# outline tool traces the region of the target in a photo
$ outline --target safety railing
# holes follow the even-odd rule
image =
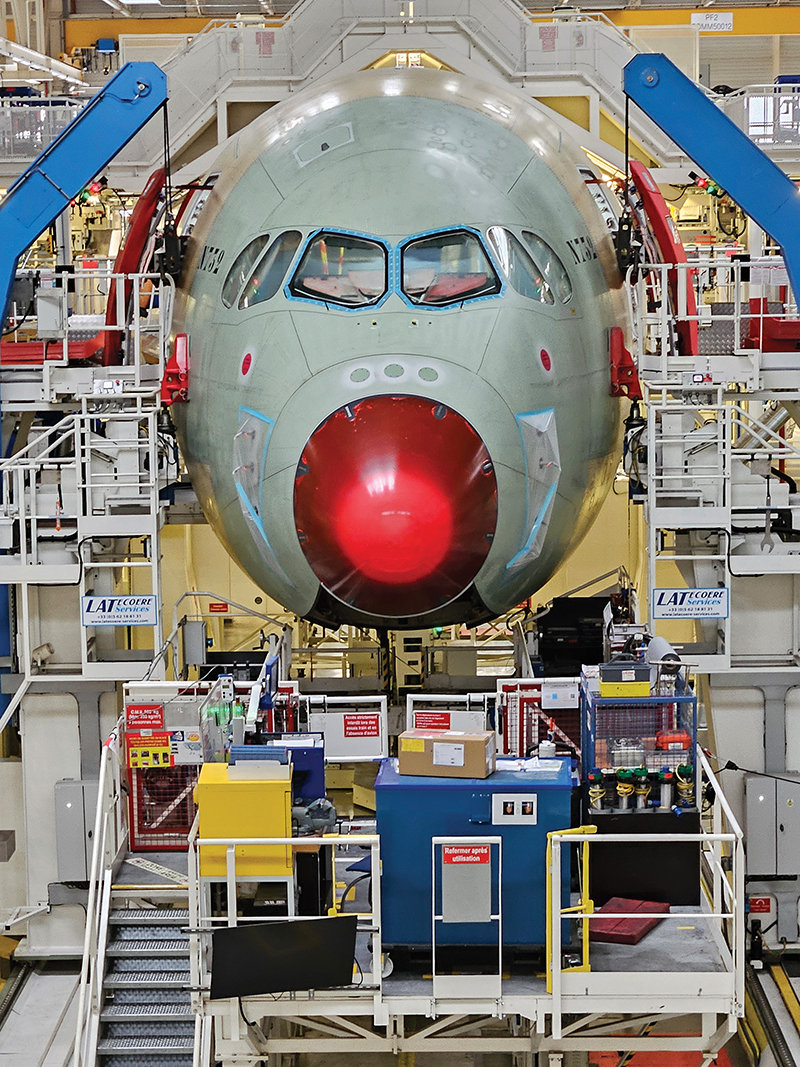
[[[435,645],[428,645],[422,651],[422,678],[428,678],[433,675],[498,677],[513,674],[515,669],[515,659],[516,647],[514,643],[491,636],[477,643],[453,641]]]
[[[493,716],[495,700],[495,693],[440,694],[417,692],[406,694],[406,730],[421,729],[461,730],[468,732],[482,731],[494,728]]]
[[[210,118],[219,93],[251,81],[271,83],[280,88],[304,83],[334,54],[351,32],[382,37],[405,33],[408,26],[415,28],[414,49],[425,49],[424,30],[439,37],[446,31],[459,34],[506,77],[531,79],[577,77],[598,94],[605,109],[618,121],[624,120],[625,106],[619,72],[639,49],[602,14],[533,15],[514,0],[463,0],[456,12],[447,0],[417,0],[408,8],[388,0],[302,0],[282,19],[242,19],[213,23],[164,64],[170,83],[170,120],[175,151]],[[644,115],[635,111],[630,117],[635,137],[663,161],[681,158],[676,146]],[[141,131],[119,158],[126,161],[155,160],[160,144],[155,128]]]
[[[702,750],[698,746],[697,757],[701,773],[701,791],[708,782],[715,793],[711,829],[692,834],[625,833],[617,834],[571,830],[551,833],[548,867],[548,956],[549,988],[552,998],[552,1038],[561,1039],[564,1013],[576,1011],[576,999],[588,995],[595,999],[607,995],[610,1002],[628,998],[631,1003],[641,996],[697,998],[702,994],[708,1004],[713,996],[720,1014],[727,1014],[733,1029],[744,1008],[745,930],[745,885],[743,833]],[[581,965],[574,974],[563,965],[563,923],[582,923],[582,945],[586,926],[595,914],[591,899],[591,886],[582,888],[583,909],[561,906],[562,868],[569,858],[562,854],[571,845],[594,847],[610,843],[644,847],[669,843],[697,844],[702,859],[701,906],[691,911],[676,907],[658,915],[663,921],[677,924],[688,922],[707,931],[709,947],[716,951],[715,959],[706,961],[706,970],[684,963],[673,972],[650,973],[645,977],[642,971],[613,969],[613,976],[606,972],[594,974]],[[641,913],[614,913],[615,919],[641,918]]]
[[[384,695],[342,696],[314,695],[309,699],[308,728],[313,733],[322,733],[324,741],[326,762],[350,761],[363,762],[386,758],[389,753],[388,712],[388,698]]]
[[[674,567],[695,567],[694,586],[717,589],[716,595],[728,598],[704,620],[702,644],[686,652],[700,670],[728,666],[731,654],[730,588],[734,577],[752,574],[800,574],[800,554],[796,550],[796,530],[800,528],[800,512],[795,487],[800,475],[800,442],[786,433],[792,394],[785,394],[788,405],[726,401],[722,387],[709,388],[698,395],[694,385],[651,388],[646,383],[647,423],[628,450],[626,468],[644,498],[644,516],[648,526],[647,580],[650,592],[675,586]],[[794,665],[794,654],[775,649],[776,663]],[[681,536],[671,536],[671,531],[681,531]]]
[[[800,148],[800,85],[774,84],[763,84],[746,86],[717,100],[718,105],[737,126],[766,151]]]
[[[325,645],[297,647],[292,650],[293,666],[300,677],[311,681],[325,679],[365,678],[375,687],[379,687],[377,680],[383,678],[389,652],[377,645],[351,646],[328,644]]]
[[[93,844],[86,910],[86,921],[82,963],[78,989],[78,1005],[72,1067],[94,1067],[101,1011],[103,1006],[103,982],[105,971],[108,923],[113,875],[126,849],[127,829],[123,775],[120,754],[123,743],[124,721],[121,717],[104,744],[101,755],[98,785],[98,797],[93,834]]]
[[[36,566],[46,562],[47,542],[77,534],[78,541],[97,531],[94,526],[98,515],[110,516],[116,504],[130,506],[134,501],[143,505],[151,516],[155,516],[159,482],[154,410],[140,411],[135,403],[132,410],[122,407],[112,413],[102,409],[70,414],[35,436],[30,443],[9,459],[0,461],[0,484],[3,493],[0,508],[0,541],[4,549],[14,551],[23,565]],[[94,426],[103,421],[107,433],[99,434]],[[136,523],[128,522],[127,531],[133,534]],[[130,566],[139,566],[143,563],[131,561]]]
[[[184,35],[162,35],[156,39],[156,48],[176,52],[161,62],[169,66],[188,56],[219,57],[218,72],[248,77],[258,70],[277,80],[305,81],[351,29],[375,26],[385,33],[411,26],[441,29],[444,24],[458,26],[510,76],[581,70],[594,76],[598,63],[607,74],[608,88],[619,94],[619,84],[610,73],[609,63],[620,69],[638,50],[628,37],[602,13],[564,13],[559,15],[532,13],[514,0],[468,0],[455,10],[446,0],[418,0],[408,9],[392,0],[330,0],[300,1],[284,18],[248,17],[210,21],[201,33],[188,38]],[[149,39],[126,35],[123,39],[127,55],[129,47],[145,48]],[[571,25],[583,27],[576,36],[570,29]],[[539,26],[553,27],[540,34]],[[234,49],[220,44],[237,43]]]
[[[55,274],[50,281],[42,278],[37,295],[40,315],[45,297],[48,305],[48,322],[38,321],[38,332],[46,340],[8,346],[4,352],[3,368],[19,365],[28,369],[33,365],[42,365],[45,377],[45,396],[49,396],[50,374],[54,368],[69,366],[70,358],[85,360],[110,347],[121,354],[121,362],[108,366],[103,390],[112,395],[134,393],[156,397],[159,393],[171,329],[176,285],[170,276],[151,273],[117,274],[101,269],[82,269],[68,276],[69,284],[62,284],[64,275]],[[98,299],[104,308],[110,302],[109,315],[94,314],[93,310]],[[41,346],[41,358],[36,358],[36,345]],[[24,318],[15,324],[18,331],[24,324]]]
[[[292,629],[287,623],[235,601],[224,595],[212,591],[193,590],[182,593],[173,606],[172,630],[156,654],[147,677],[151,677],[162,661],[165,671],[170,664],[174,681],[186,676],[190,665],[181,654],[179,637],[182,625],[223,618],[245,618],[258,620],[258,626],[240,642],[238,647],[263,633],[263,623],[278,627],[280,632],[265,634],[266,642],[265,656],[277,653],[280,659],[280,678],[288,678],[292,661]],[[196,609],[193,613],[180,617],[180,606],[187,598],[194,601]],[[225,611],[200,611],[202,599],[225,607]]]
[[[363,979],[352,987],[380,994],[382,987],[380,861],[380,840],[377,834],[332,834],[319,837],[199,838],[199,815],[190,831],[188,853],[190,973],[192,991],[192,1008],[199,1016],[205,1016],[211,981],[211,935],[215,929],[234,927],[256,922],[303,922],[308,917],[294,914],[294,885],[290,877],[288,887],[287,916],[254,917],[238,915],[237,908],[239,882],[253,883],[253,873],[237,874],[237,852],[246,854],[246,847],[286,849],[294,853],[312,846],[321,849],[369,849],[372,886],[369,910],[358,913],[357,959],[365,935],[371,949],[371,969],[365,970],[357,963]],[[202,849],[225,848],[225,875],[211,878],[202,875]],[[214,914],[211,895],[207,890],[212,880],[226,886],[226,904]],[[316,991],[315,1004],[326,995]],[[294,994],[295,999],[302,1000],[302,994]],[[280,883],[288,881],[280,876]]]
[[[55,98],[10,98],[0,101],[0,154],[4,159],[25,160],[36,157],[62,132],[87,101],[73,98]]]
[[[155,405],[144,410],[141,397],[132,396],[110,406],[101,400],[45,429],[14,456],[0,462],[0,548],[0,580],[24,587],[18,602],[22,628],[21,657],[28,677],[37,672],[67,669],[67,663],[33,664],[31,635],[36,611],[30,606],[28,585],[75,584],[82,595],[89,592],[125,593],[132,574],[137,573],[136,592],[156,595],[160,586],[157,541],[159,490],[167,472],[160,469]],[[112,634],[87,622],[81,629],[81,662],[68,667],[104,677],[131,677],[117,656]],[[152,626],[153,648],[161,644],[161,617],[157,611],[145,626]],[[143,650],[140,662],[144,664],[152,655]],[[130,547],[129,539],[139,539],[141,546]],[[110,543],[96,540],[100,536],[115,538]],[[126,569],[121,583],[119,569]]]
[[[800,322],[782,257],[757,257],[744,261],[742,249],[728,249],[728,253],[696,255],[684,264],[643,263],[635,285],[629,289],[635,360],[640,374],[652,387],[695,384],[700,392],[715,383],[740,382],[750,390],[794,385],[800,364],[795,344],[800,340]],[[696,330],[698,351],[692,354],[676,337]],[[696,310],[689,310],[689,294],[693,292]]]
[[[725,402],[720,386],[709,390],[699,401],[692,386],[674,387],[668,392],[646,389],[648,408],[646,465],[628,464],[638,484],[646,485],[646,519],[654,529],[718,529],[728,540],[715,554],[708,543],[700,546],[702,557],[730,561],[731,552],[738,557],[756,554],[763,563],[765,554],[772,557],[764,566],[780,570],[779,555],[786,571],[797,571],[800,557],[791,552],[791,535],[800,525],[800,508],[795,501],[795,485],[800,472],[800,446],[784,433],[790,412],[782,405],[750,410],[746,403]],[[653,546],[649,572],[655,582],[655,563],[660,556],[672,560],[697,558],[698,548],[679,556],[677,547]]]

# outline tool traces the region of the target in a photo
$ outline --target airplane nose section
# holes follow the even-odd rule
[[[306,445],[296,472],[294,504],[297,533],[307,560],[322,584],[337,598],[365,612],[402,617],[428,612],[459,595],[476,575],[488,554],[497,519],[497,484],[491,460],[481,437],[461,415],[438,402],[414,396],[377,396],[346,406],[330,416],[314,431]]]

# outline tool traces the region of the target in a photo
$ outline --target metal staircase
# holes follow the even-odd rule
[[[86,912],[86,927],[72,1067],[194,1067],[203,1040],[202,1020],[195,1018],[191,1002],[193,978],[190,964],[188,886],[181,873],[153,861],[162,855],[151,852],[147,861],[127,850],[125,767],[121,762],[123,719],[119,720],[102,749],[92,863]],[[180,853],[166,853],[164,859],[178,858]]]
[[[104,1003],[101,1011],[97,1050],[98,1062],[106,1067],[192,1067],[195,1024],[189,994],[189,938],[184,929],[189,923],[188,906],[158,906],[141,908],[115,907],[109,915],[106,972],[103,981]]]

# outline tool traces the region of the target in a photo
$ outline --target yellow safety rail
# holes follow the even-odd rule
[[[560,836],[593,834],[597,832],[597,827],[593,825],[579,827],[549,832],[546,854],[547,876],[546,899],[546,960],[547,992],[552,994],[552,917],[554,905],[552,887],[552,837],[556,834]],[[581,896],[577,905],[561,909],[561,916],[573,913],[591,914],[594,909],[593,902],[589,896],[589,842],[584,840],[581,844]],[[582,961],[580,965],[562,969],[566,971],[588,972],[590,968],[589,957],[589,920],[584,918],[582,928]]]

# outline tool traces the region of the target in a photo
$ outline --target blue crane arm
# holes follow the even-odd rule
[[[87,183],[103,169],[167,100],[166,76],[158,66],[150,62],[127,63],[34,161],[9,189],[0,207],[0,324],[4,321],[19,256],[58,216]]]
[[[697,85],[688,78],[664,55],[643,53],[634,57],[624,68],[624,92],[767,233],[781,246],[795,299],[800,298],[800,191],[770,158],[717,107]]]

